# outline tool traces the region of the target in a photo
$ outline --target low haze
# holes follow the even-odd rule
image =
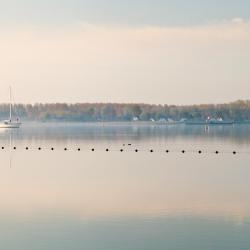
[[[250,62],[250,0],[54,0],[0,0],[0,184],[0,249],[9,250],[176,250],[250,250],[250,167]]]
[[[27,1],[1,2],[0,18],[1,22],[0,29],[0,84],[1,88],[0,97],[0,102],[8,102],[8,86],[13,85],[15,101],[25,103],[48,102],[131,102],[179,104],[206,103],[216,103],[233,101],[239,99],[250,99],[249,90],[250,41],[250,5],[248,1],[197,1],[193,0],[188,2],[179,0],[174,4],[170,1],[133,1],[121,2],[113,1],[105,2],[96,0],[92,1]]]

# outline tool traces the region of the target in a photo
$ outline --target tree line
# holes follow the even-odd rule
[[[14,115],[19,117],[23,120],[40,121],[101,121],[131,121],[135,117],[142,121],[148,121],[151,119],[157,120],[162,119],[169,119],[178,120],[182,119],[193,120],[202,120],[208,117],[227,119],[238,121],[250,121],[250,100],[244,101],[240,100],[235,102],[222,104],[184,105],[161,105],[139,104],[128,104],[106,103],[86,103],[68,104],[64,103],[44,104],[17,104],[13,106],[13,111]],[[0,104],[0,119],[6,119],[9,115],[9,104]]]

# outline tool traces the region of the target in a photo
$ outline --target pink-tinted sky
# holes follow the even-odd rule
[[[71,3],[64,1],[60,4],[54,0],[49,4],[25,0],[22,6],[16,2],[2,4],[1,12],[0,39],[0,102],[8,102],[8,86],[13,85],[15,101],[27,103],[46,102],[138,102],[179,104],[225,102],[241,99],[250,99],[249,69],[250,61],[250,24],[246,10],[250,5],[245,1],[229,1],[222,12],[222,1],[217,4],[213,1],[209,4],[205,2],[199,4],[193,0],[188,5],[179,0],[180,7],[167,1],[159,1],[154,6],[146,1],[137,1],[126,4],[110,1],[101,9],[102,3],[95,0],[92,4],[88,1],[75,1]],[[163,14],[170,13],[167,19]],[[184,15],[184,6],[187,10]]]

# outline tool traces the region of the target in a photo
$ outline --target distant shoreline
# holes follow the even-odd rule
[[[40,126],[48,126],[52,125],[63,126],[70,126],[74,125],[79,126],[87,126],[108,127],[116,126],[133,127],[147,127],[164,128],[189,127],[231,127],[239,125],[250,125],[250,121],[248,122],[236,122],[232,124],[188,124],[184,123],[174,124],[165,123],[161,124],[147,121],[140,121],[136,122],[130,121],[104,121],[106,122],[94,121],[90,122],[86,121],[82,122],[83,121],[56,121],[58,120],[52,121],[53,120],[45,121],[35,121],[25,120],[27,121],[23,121],[23,126],[21,127],[29,126],[27,127],[32,126],[32,127],[37,125]]]
[[[47,122],[48,121],[79,122],[128,122],[135,121],[133,122],[179,123],[184,121],[205,121],[208,119],[212,119],[218,121],[232,121],[238,123],[250,123],[250,100],[244,101],[240,100],[235,102],[224,104],[183,105],[184,106],[170,105],[138,104],[100,103],[85,103],[69,104],[65,103],[45,104],[17,104],[13,105],[13,116],[18,117],[22,120]],[[0,119],[3,120],[9,117],[9,104],[0,104]]]

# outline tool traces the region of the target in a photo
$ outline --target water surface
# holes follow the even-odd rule
[[[244,250],[250,248],[250,167],[250,126],[246,125],[209,127],[209,131],[202,126],[163,126],[120,124],[48,124],[32,123],[26,124],[19,130],[0,130],[0,139],[4,150],[0,151],[1,163],[0,188],[0,239],[1,249],[12,250],[60,250],[68,249],[83,250],[116,249],[189,250],[217,250],[231,249]],[[219,155],[214,154],[215,150],[219,150]],[[198,150],[202,150],[202,154],[197,154]],[[185,148],[186,154],[180,153]],[[236,155],[231,154],[235,149]],[[136,154],[135,149],[140,150]],[[150,153],[151,148],[154,152]],[[166,153],[167,148],[170,152]]]

